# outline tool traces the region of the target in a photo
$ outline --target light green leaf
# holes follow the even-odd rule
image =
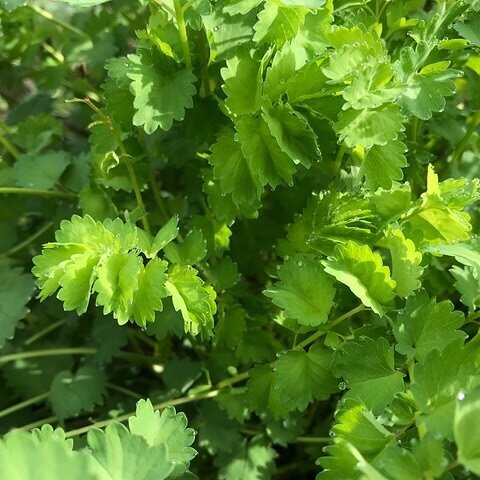
[[[61,422],[65,419],[77,415],[82,412],[91,411],[95,405],[102,404],[106,385],[106,377],[104,372],[94,367],[81,367],[75,374],[68,371],[63,371],[56,375],[52,383],[49,394],[49,398],[54,412]]]
[[[264,291],[265,295],[271,298],[274,304],[283,309],[287,317],[296,320],[301,325],[317,327],[326,322],[332,306],[336,290],[333,286],[333,280],[324,271],[321,265],[312,256],[298,255],[285,261],[278,271],[280,282]]]
[[[185,331],[195,334],[199,332],[208,337],[211,333],[213,326],[213,316],[216,311],[216,307],[215,300],[216,296],[215,292],[211,286],[205,286],[203,281],[197,275],[197,271],[193,268],[188,266],[180,267],[175,265],[169,270],[168,280],[166,284],[167,291],[171,296],[176,311],[180,311],[184,320]]]
[[[181,244],[171,243],[165,246],[164,250],[166,256],[171,262],[182,266],[195,264],[204,258],[207,253],[207,243],[203,236],[202,231],[195,228],[190,230]]]
[[[141,437],[130,433],[126,427],[117,423],[106,427],[105,431],[97,429],[90,430],[87,437],[89,446],[95,459],[104,470],[107,479],[116,480],[164,480],[170,475],[174,467],[173,463],[168,460],[168,450],[166,445],[151,446]]]
[[[391,279],[389,268],[383,265],[382,259],[379,254],[374,252],[366,245],[359,245],[349,240],[345,245],[337,245],[331,257],[327,260],[322,262],[327,273],[334,276],[339,281],[347,285],[350,289],[362,302],[365,306],[370,307],[379,315],[384,315],[384,310],[383,306],[389,304],[395,296],[394,290],[396,285],[395,281]]]
[[[464,340],[466,335],[458,329],[464,324],[464,317],[462,313],[454,310],[453,304],[449,301],[444,301],[437,303],[435,299],[430,299],[425,292],[420,292],[407,300],[405,308],[398,316],[395,326],[394,334],[398,344],[396,350],[410,358],[415,358],[419,361],[423,361],[429,353],[435,349],[442,350],[450,343],[456,340]]]
[[[403,297],[407,297],[421,286],[420,278],[423,272],[423,267],[419,266],[422,260],[422,254],[416,250],[415,245],[411,240],[406,238],[401,230],[396,227],[387,228],[386,237],[392,260],[392,278],[396,283],[395,289],[397,294]]]
[[[129,418],[129,428],[131,433],[142,437],[150,447],[165,445],[167,453],[167,460],[173,464],[174,466],[171,476],[175,478],[179,476],[187,470],[191,461],[197,453],[191,446],[194,440],[195,436],[193,429],[187,427],[187,419],[184,413],[177,413],[173,407],[169,407],[161,411],[154,410],[150,400],[140,400],[137,404],[136,415]]]
[[[384,146],[391,141],[396,140],[404,129],[403,122],[403,118],[398,109],[391,105],[387,105],[373,110],[348,110],[341,114],[338,121],[335,126],[340,141],[344,141],[348,148],[352,148],[359,146],[369,149],[376,145]]]
[[[473,45],[480,47],[480,12],[471,12],[465,21],[459,21],[455,23],[454,28],[461,36],[467,40]]]
[[[478,387],[467,392],[459,392],[457,399],[454,421],[454,436],[458,451],[458,459],[461,464],[476,475],[480,475],[480,430],[478,427],[480,412],[480,390]]]
[[[466,266],[463,269],[457,266],[453,266],[449,271],[456,280],[454,284],[455,287],[461,295],[460,301],[468,307],[470,311],[474,311],[480,304],[480,284],[474,268]]]
[[[158,251],[162,249],[177,237],[179,229],[178,228],[178,217],[179,216],[175,215],[170,218],[166,224],[159,230],[152,243],[151,256],[155,256],[158,252]]]
[[[134,96],[134,107],[136,112],[133,118],[134,125],[143,127],[147,134],[151,134],[159,128],[167,131],[171,129],[174,120],[179,121],[184,119],[185,109],[193,106],[192,96],[197,92],[194,83],[196,78],[189,69],[175,70],[168,72],[168,68],[163,67],[155,62],[154,57],[143,51],[142,55],[132,54],[128,56],[130,63],[128,77],[132,80],[131,91]]]
[[[383,337],[376,340],[367,337],[347,342],[339,349],[340,354],[336,362],[339,371],[349,388],[346,397],[358,399],[375,414],[380,414],[393,399],[396,394],[404,390],[403,373],[395,371],[394,360],[394,350]]]
[[[407,163],[405,155],[407,148],[405,144],[398,140],[393,140],[384,145],[374,145],[366,154],[361,166],[361,173],[365,176],[366,184],[370,189],[375,190],[381,187],[388,189],[392,187],[393,181],[399,181],[403,179],[403,175],[402,168],[406,167]]]

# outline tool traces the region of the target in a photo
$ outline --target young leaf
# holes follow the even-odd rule
[[[273,303],[283,309],[287,317],[295,320],[301,325],[317,327],[326,322],[333,303],[335,292],[332,279],[323,270],[320,264],[312,256],[298,255],[289,259],[279,268],[278,273],[280,280],[276,285],[264,291],[264,294],[272,299]]]
[[[361,246],[349,240],[345,245],[337,245],[331,257],[327,260],[322,262],[325,267],[325,272],[333,276],[339,281],[347,285],[350,289],[362,302],[365,306],[370,307],[379,315],[383,315],[384,311],[383,306],[391,302],[395,296],[394,290],[396,285],[395,281],[391,279],[389,268],[383,265],[382,259],[378,253],[374,253],[366,244]]]

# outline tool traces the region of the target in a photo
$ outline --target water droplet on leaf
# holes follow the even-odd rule
[[[344,390],[347,388],[347,384],[344,382],[340,382],[338,386],[339,389],[343,391]]]

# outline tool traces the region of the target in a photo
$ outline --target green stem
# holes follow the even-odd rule
[[[317,444],[323,444],[330,443],[332,442],[332,438],[328,437],[298,437],[293,441],[296,443]]]
[[[117,391],[126,395],[132,397],[136,399],[141,399],[144,397],[131,390],[111,383],[106,383],[107,388],[108,388],[112,390]]]
[[[44,424],[56,422],[59,420],[56,416],[50,416],[23,426],[16,429],[14,430],[31,430],[35,428],[43,426]]]
[[[471,137],[475,132],[480,123],[480,111],[475,113],[470,126],[458,145],[455,150],[452,156],[452,163],[457,164],[459,163],[467,147]]]
[[[29,5],[30,9],[39,15],[64,29],[81,37],[88,40],[91,40],[89,36],[84,32],[76,27],[58,18],[48,11],[34,5]]]
[[[349,318],[366,309],[366,308],[362,303],[356,307],[335,319],[327,325],[322,329],[314,333],[304,340],[297,345],[295,349],[302,349],[314,342],[319,338],[324,335],[328,333],[331,329],[340,323]]]
[[[232,385],[240,382],[248,378],[249,376],[249,371],[247,371],[238,374],[230,378],[220,381],[216,386],[217,389],[223,389]]]
[[[13,354],[9,354],[0,356],[0,365],[3,365],[9,362],[23,359],[45,357],[58,356],[79,354],[86,355],[93,355],[97,353],[97,349],[91,348],[79,347],[81,348],[67,348],[49,349],[33,351],[22,352],[18,352]]]
[[[154,199],[159,211],[163,218],[166,223],[171,217],[168,212],[162,197],[161,192],[155,177],[154,171],[152,166],[150,166],[149,181]]]
[[[144,230],[151,235],[151,231],[148,219],[139,184],[135,171],[131,162],[130,157],[126,152],[124,147],[122,143],[120,143],[121,148],[124,161],[128,171],[132,184],[137,203],[138,206],[143,213],[141,220]]]
[[[4,417],[37,403],[39,403],[49,397],[49,392],[41,394],[24,401],[11,406],[5,409],[0,411],[0,418]]]
[[[7,257],[16,253],[32,243],[41,236],[48,230],[53,226],[53,222],[48,222],[34,234],[23,241],[8,251],[0,255],[0,259]]]
[[[182,46],[184,56],[184,60],[187,68],[191,69],[192,65],[191,60],[190,48],[189,47],[188,38],[184,16],[184,12],[180,0],[174,0],[175,15],[178,27],[180,39]]]
[[[64,192],[49,190],[36,189],[16,187],[0,187],[0,194],[13,194],[28,195],[41,196],[47,198],[59,198],[71,200],[78,198],[75,194]]]
[[[65,319],[61,319],[49,325],[35,334],[28,338],[24,343],[24,345],[28,346],[30,345],[41,338],[42,338],[49,333],[60,327],[67,322],[66,321]]]
[[[8,140],[4,135],[0,133],[0,142],[7,151],[11,154],[13,158],[17,159],[20,157],[21,153],[15,146],[15,145]]]
[[[211,391],[192,396],[187,396],[165,401],[152,406],[156,410],[161,410],[169,406],[175,406],[189,403],[216,397],[220,392],[220,390],[213,390]],[[112,423],[123,422],[127,420],[137,412],[133,411],[117,417],[101,421],[88,426],[66,432],[65,437],[69,438],[84,434],[85,433],[94,428],[103,428]]]

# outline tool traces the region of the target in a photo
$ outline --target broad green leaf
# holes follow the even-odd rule
[[[375,414],[380,414],[391,401],[396,394],[404,390],[403,373],[396,371],[394,364],[394,350],[383,337],[376,340],[366,337],[346,342],[339,350],[339,355],[336,361],[337,368],[349,389],[346,395],[347,398],[354,398],[360,401]]]
[[[11,339],[19,322],[25,317],[28,312],[26,305],[33,293],[34,289],[33,278],[18,268],[10,268],[5,265],[0,265],[0,348],[5,345],[6,340]]]
[[[366,154],[361,166],[361,172],[365,177],[366,184],[370,189],[375,190],[381,187],[386,189],[391,188],[394,181],[399,181],[403,179],[403,173],[402,168],[406,167],[407,163],[405,153],[407,149],[405,144],[397,140],[388,142],[386,145],[374,145]]]
[[[423,267],[420,266],[422,259],[422,254],[416,250],[415,245],[410,239],[406,238],[401,230],[396,227],[387,228],[386,237],[392,261],[392,278],[396,283],[395,289],[397,294],[403,297],[407,297],[421,286],[420,278],[423,272]]]
[[[197,276],[197,272],[194,268],[187,266],[181,267],[174,265],[169,272],[166,287],[168,292],[171,297],[176,311],[180,311],[184,320],[185,331],[195,334],[199,332],[208,337],[211,333],[213,326],[213,316],[216,311],[216,307],[215,300],[216,296],[215,292],[211,286],[205,286],[203,281]]]
[[[258,179],[252,164],[246,160],[242,151],[241,144],[235,140],[233,131],[227,129],[216,143],[211,147],[212,153],[209,160],[213,167],[214,176],[218,179],[222,193],[231,195],[232,201],[238,205],[242,205],[254,202],[261,197],[262,185]],[[222,198],[222,202],[226,201]]]
[[[60,177],[70,163],[70,158],[68,153],[51,151],[43,154],[33,155],[27,154],[20,157],[16,162],[12,171],[12,177],[16,186],[23,187],[41,189],[52,189],[58,181]]]
[[[338,383],[331,372],[332,356],[331,351],[316,343],[309,349],[308,353],[300,349],[290,350],[279,357],[274,364],[272,369],[267,366],[258,366],[251,372],[247,387],[247,393],[250,407],[259,413],[268,409],[276,417],[287,417],[291,411],[298,410],[303,411],[314,399],[326,399],[338,389]]]
[[[396,140],[404,129],[403,122],[403,117],[397,108],[391,105],[387,105],[376,109],[352,110],[347,110],[341,114],[338,121],[335,126],[340,141],[344,141],[349,148],[353,148],[359,146],[369,149],[376,145],[383,146],[388,144],[388,142]]]
[[[87,438],[93,457],[104,470],[106,478],[114,480],[163,480],[169,477],[174,468],[173,462],[168,459],[168,449],[166,445],[151,446],[141,437],[130,433],[126,427],[121,424],[116,423],[107,426],[105,430],[93,429],[88,432]]]
[[[476,13],[472,13],[467,17],[465,21],[459,21],[455,23],[454,27],[457,32],[464,38],[477,47],[480,47],[480,13],[477,11]]]
[[[478,387],[466,392],[459,392],[455,409],[454,426],[454,436],[458,451],[458,460],[462,465],[475,474],[480,475],[480,432],[478,425],[480,410],[480,390]]]
[[[300,7],[296,8],[291,8],[278,5],[273,2],[266,2],[263,9],[258,15],[258,21],[254,27],[255,32],[254,41],[260,44],[270,43],[280,47],[286,42],[294,38],[297,33],[304,22],[308,9]]]
[[[276,140],[281,150],[288,155],[295,164],[301,164],[307,168],[320,159],[320,152],[316,136],[304,117],[299,114],[288,104],[273,106],[265,102],[262,108],[262,115],[267,124],[272,135]]]
[[[145,266],[140,269],[137,280],[138,284],[133,296],[132,302],[130,307],[131,317],[139,326],[145,327],[147,323],[155,321],[155,312],[159,312],[163,310],[163,304],[162,299],[168,295],[165,286],[167,279],[166,271],[168,266],[167,262],[161,260],[157,258],[153,258]]]
[[[464,324],[464,317],[462,313],[454,310],[453,304],[447,300],[437,303],[435,299],[430,299],[426,293],[422,291],[407,300],[404,310],[399,313],[395,325],[394,334],[398,343],[395,349],[409,358],[415,358],[419,361],[423,361],[429,353],[435,349],[440,351],[453,341],[465,339],[465,334],[458,329]]]
[[[358,480],[361,476],[361,472],[356,469],[358,461],[351,451],[348,447],[346,442],[341,440],[336,440],[336,443],[332,445],[328,445],[324,450],[328,456],[322,456],[316,462],[324,469],[317,475],[316,480],[337,480],[341,478],[347,478],[351,480]]]
[[[382,258],[378,253],[374,252],[366,245],[361,246],[349,240],[345,245],[337,245],[331,257],[327,260],[322,262],[325,267],[325,272],[333,276],[342,283],[348,286],[353,293],[359,298],[365,306],[370,307],[379,315],[384,315],[384,306],[389,304],[395,296],[394,290],[396,285],[395,281],[391,279],[389,268],[383,265]]]
[[[347,399],[341,407],[336,413],[335,418],[336,422],[332,430],[335,436],[350,443],[361,453],[365,455],[374,455],[379,453],[386,446],[394,440],[393,434],[387,430],[377,418],[359,401],[352,399]]]
[[[134,125],[143,127],[147,134],[151,134],[159,128],[163,130],[171,130],[174,120],[179,121],[184,119],[185,109],[193,107],[192,97],[196,91],[194,84],[196,78],[191,71],[186,69],[169,71],[156,63],[152,56],[143,51],[142,55],[130,54],[128,58],[130,62],[128,76],[131,80],[131,91],[134,96],[134,107],[136,112],[133,118]]]
[[[247,162],[248,167],[252,175],[256,177],[262,186],[268,184],[274,188],[283,180],[290,183],[296,169],[293,161],[284,153],[271,133],[267,123],[262,118],[258,118],[251,115],[245,115],[239,121],[236,126],[237,131],[236,140],[240,143],[243,154]]]
[[[43,114],[41,115],[29,116],[26,120],[18,124],[16,133],[13,136],[13,141],[24,150],[30,154],[32,161],[37,159],[33,155],[37,156],[41,150],[51,143],[53,139],[60,137],[62,134],[62,125],[60,121],[50,115]],[[69,157],[64,153],[65,157]]]
[[[182,266],[195,264],[204,258],[207,253],[207,244],[201,231],[195,228],[189,231],[182,243],[178,244],[174,243],[167,244],[164,249],[166,257],[172,262]]]
[[[278,270],[279,282],[273,286],[264,291],[265,295],[271,298],[274,304],[283,309],[287,317],[295,320],[301,325],[316,327],[327,322],[330,311],[333,306],[335,291],[331,277],[326,274],[321,266],[314,257],[303,255],[298,255],[287,260]]]
[[[475,365],[475,349],[479,348],[474,344],[470,344],[462,348],[462,341],[454,341],[444,348],[441,352],[436,349],[429,353],[422,363],[417,363],[414,368],[411,389],[417,408],[416,421],[417,427],[424,433],[428,432],[434,435],[441,435],[449,440],[453,440],[453,423],[456,398],[459,392],[468,390],[479,383],[476,375],[477,369]]]
[[[232,455],[232,452],[223,452],[217,457],[216,464],[220,467],[218,480],[268,480],[273,469],[274,465],[274,460],[277,455],[275,451],[265,440],[258,436],[245,443],[237,450]]]
[[[179,229],[178,228],[178,217],[179,216],[175,215],[168,220],[168,221],[158,232],[155,237],[152,244],[152,248],[151,255],[153,256],[157,254],[159,250],[161,250],[167,245],[171,242],[177,237]]]
[[[76,480],[80,479],[87,480],[98,480],[101,473],[83,452],[74,452],[54,436],[44,436],[40,439],[38,435],[31,435],[24,432],[15,432],[0,440],[0,478],[11,480],[42,480],[53,479]]]
[[[255,60],[249,55],[245,56],[235,57],[227,60],[226,65],[221,71],[222,77],[224,81],[223,89],[226,95],[225,104],[232,116],[253,113],[260,108],[262,84],[262,76],[261,63]]]
[[[79,413],[91,411],[95,405],[102,404],[106,385],[106,377],[104,372],[94,367],[81,367],[75,374],[68,371],[63,371],[56,375],[50,388],[49,397],[53,410],[62,423],[65,419],[73,416],[77,416]]]
[[[150,447],[166,445],[167,458],[174,466],[171,476],[178,477],[188,469],[190,462],[197,453],[191,446],[194,440],[195,436],[194,432],[191,428],[187,428],[187,419],[184,413],[177,413],[173,407],[169,407],[161,412],[157,410],[154,410],[150,400],[140,400],[137,404],[136,415],[129,418],[129,428],[131,433],[142,437]]]
[[[480,304],[480,286],[478,277],[475,270],[471,267],[464,267],[463,269],[457,266],[450,268],[450,272],[455,279],[456,280],[454,284],[455,287],[461,295],[460,301],[468,307],[470,311],[474,311]]]

